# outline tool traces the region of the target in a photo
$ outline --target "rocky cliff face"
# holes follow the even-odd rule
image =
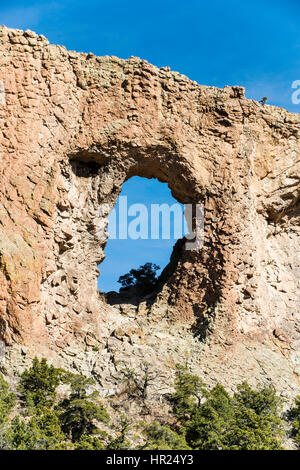
[[[64,47],[50,45],[46,39],[30,31],[13,30],[0,27],[0,304],[1,368],[8,373],[22,369],[33,355],[46,355],[54,362],[97,377],[107,393],[113,393],[117,385],[114,375],[117,364],[148,361],[161,370],[168,390],[173,364],[183,361],[208,381],[219,380],[231,388],[243,380],[273,383],[281,393],[290,396],[299,393],[300,369],[300,264],[299,231],[300,117],[282,109],[247,100],[241,87],[213,88],[202,86],[167,68],[159,69],[138,58],[125,60],[67,51]],[[205,243],[200,251],[187,251],[177,244],[163,283],[153,295],[145,299],[108,301],[97,292],[97,266],[104,258],[103,250],[107,240],[105,229],[107,213],[98,209],[115,203],[124,181],[135,175],[168,182],[174,197],[181,203],[203,203],[205,210]]]

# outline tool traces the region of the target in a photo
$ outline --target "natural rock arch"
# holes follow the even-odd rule
[[[175,198],[182,202],[203,202],[205,207],[205,244],[201,252],[175,251],[176,262],[150,311],[145,303],[135,309],[135,315],[143,318],[146,337],[155,324],[184,331],[191,351],[202,350],[201,363],[205,369],[214,360],[213,373],[218,378],[225,368],[215,358],[223,356],[228,368],[232,365],[239,370],[228,375],[233,382],[244,376],[248,367],[260,367],[262,358],[267,358],[266,375],[275,381],[285,367],[281,386],[289,379],[296,388],[299,371],[299,223],[299,141],[300,117],[279,108],[261,105],[244,97],[244,89],[237,87],[213,88],[202,86],[167,68],[159,69],[138,58],[125,60],[66,51],[63,47],[50,45],[45,38],[29,31],[12,30],[2,27],[0,31],[0,66],[2,132],[0,140],[1,161],[0,172],[1,217],[0,234],[0,331],[10,359],[20,346],[29,354],[45,353],[68,363],[82,349],[104,344],[104,356],[94,360],[100,364],[108,360],[106,353],[127,355],[126,349],[107,346],[119,325],[130,328],[123,320],[128,313],[128,306],[112,307],[97,297],[96,284],[99,246],[106,241],[97,239],[95,214],[100,203],[115,202],[124,180],[132,176],[155,177],[169,185]],[[205,341],[194,340],[191,327],[195,322],[206,329]],[[172,345],[172,333],[168,333],[168,344]],[[154,348],[151,353],[155,359],[159,354]]]

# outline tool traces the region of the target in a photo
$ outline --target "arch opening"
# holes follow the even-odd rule
[[[49,317],[47,328],[51,334],[53,324],[65,318],[67,322],[87,321],[91,325],[100,325],[99,314],[110,315],[118,311],[123,314],[126,305],[127,314],[132,308],[133,315],[141,314],[157,318],[168,318],[175,322],[177,318],[191,325],[202,313],[201,299],[207,289],[205,280],[199,284],[199,266],[203,266],[200,250],[190,251],[185,249],[186,240],[181,236],[188,231],[183,217],[182,232],[175,236],[174,231],[174,215],[169,213],[173,203],[181,208],[181,216],[183,216],[183,206],[197,204],[202,200],[202,187],[185,166],[178,163],[179,155],[164,152],[160,149],[116,149],[116,154],[112,154],[111,149],[100,153],[89,152],[73,154],[69,159],[61,161],[61,169],[58,187],[57,214],[54,230],[54,271],[45,280],[42,287],[43,293],[45,315]],[[161,238],[163,228],[162,221],[154,242],[160,246],[164,257],[158,258],[148,254],[134,262],[129,258],[128,264],[114,274],[114,286],[101,286],[101,280],[105,279],[105,263],[110,263],[109,250],[111,228],[107,226],[109,214],[118,203],[118,197],[123,195],[121,190],[138,179],[143,187],[150,185],[149,190],[153,203],[159,205],[168,203],[167,220],[170,224],[171,237]],[[133,268],[137,268],[149,261],[160,266],[154,289],[147,293],[115,292],[123,285],[117,283],[119,277],[126,274]],[[140,213],[129,213],[128,228],[133,220],[135,233],[143,231],[135,221]],[[166,189],[160,198],[156,189],[150,188],[153,183]],[[148,236],[151,231],[151,209],[148,203]],[[134,197],[127,206],[141,203],[146,202]],[[123,259],[126,248],[121,248],[116,260]],[[131,242],[135,249],[140,240],[131,237]],[[139,189],[135,188],[134,195],[140,195]],[[55,309],[57,318],[53,320],[52,313]],[[141,238],[143,242],[154,241]],[[113,240],[117,245],[119,240]]]
[[[100,274],[98,281],[98,290],[107,294],[106,298],[114,301],[136,296],[150,295],[158,288],[165,268],[169,263],[176,242],[184,237],[189,231],[184,216],[184,206],[173,197],[167,183],[160,182],[155,178],[145,178],[138,176],[133,176],[126,180],[123,185],[115,206],[108,217],[108,233],[109,237],[105,249],[105,258],[99,266]]]

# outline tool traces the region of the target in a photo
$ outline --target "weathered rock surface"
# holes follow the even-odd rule
[[[0,301],[1,369],[20,371],[34,354],[45,355],[56,363],[93,374],[108,393],[113,394],[117,385],[114,375],[117,364],[128,362],[136,365],[146,359],[165,374],[166,390],[169,386],[172,366],[177,362],[184,362],[211,382],[219,380],[231,388],[244,379],[250,382],[270,382],[287,397],[299,393],[300,373],[300,257],[299,240],[300,116],[246,99],[241,87],[213,88],[202,86],[167,68],[159,69],[138,58],[125,60],[67,51],[64,47],[50,45],[46,39],[30,31],[13,30],[0,27]],[[200,251],[187,251],[178,245],[162,286],[153,297],[139,302],[110,305],[97,291],[97,266],[104,258],[103,250],[107,239],[105,228],[107,214],[98,212],[101,205],[115,203],[123,182],[134,175],[157,178],[168,183],[175,198],[182,203],[203,203],[205,208],[205,245]]]

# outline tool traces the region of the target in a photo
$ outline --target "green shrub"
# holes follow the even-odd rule
[[[246,383],[241,384],[233,397],[228,394],[222,385],[218,384],[209,391],[198,377],[190,374],[182,367],[177,367],[175,386],[176,390],[171,399],[174,414],[178,418],[181,425],[181,431],[184,435],[189,446],[194,449],[205,450],[221,449],[225,450],[273,450],[282,448],[283,424],[280,415],[280,401],[273,389],[269,388],[263,388],[259,390],[254,390]]]
[[[27,408],[38,407],[38,406],[49,407],[53,406],[56,398],[56,389],[61,381],[61,370],[51,365],[49,366],[44,358],[40,361],[35,357],[31,368],[25,370],[21,376],[19,390],[21,393],[21,399]]]
[[[119,277],[118,283],[122,284],[121,285],[120,291],[133,287],[140,291],[141,294],[146,294],[151,291],[155,286],[157,282],[157,277],[156,273],[160,268],[159,266],[153,263],[148,262],[141,266],[137,269],[131,269],[129,273]]]
[[[65,439],[64,435],[61,430],[56,416],[51,411],[38,417],[34,417],[27,421],[19,416],[16,416],[11,423],[6,434],[7,441],[10,449],[19,450],[52,450],[56,449],[58,450],[63,449],[62,443]]]
[[[163,426],[156,422],[151,422],[153,423],[143,425],[143,434],[145,435],[146,441],[144,445],[140,447],[140,449],[147,450],[189,450],[191,449],[188,445],[185,439],[184,435],[180,435],[172,430],[167,426]]]
[[[6,422],[8,418],[10,413],[13,409],[15,405],[16,398],[14,394],[9,391],[9,385],[4,379],[1,373],[0,374],[0,425],[1,425]]]
[[[295,400],[295,406],[290,410],[289,414],[289,418],[292,423],[292,435],[297,445],[300,447],[300,394]]]
[[[98,429],[98,428],[94,421],[101,421],[107,423],[110,419],[106,409],[97,402],[98,394],[96,391],[88,395],[86,388],[93,383],[93,379],[88,379],[82,376],[78,375],[69,374],[69,379],[71,387],[71,392],[68,398],[66,398],[60,402],[56,408],[63,431],[73,442],[80,441],[83,435],[94,434]]]

